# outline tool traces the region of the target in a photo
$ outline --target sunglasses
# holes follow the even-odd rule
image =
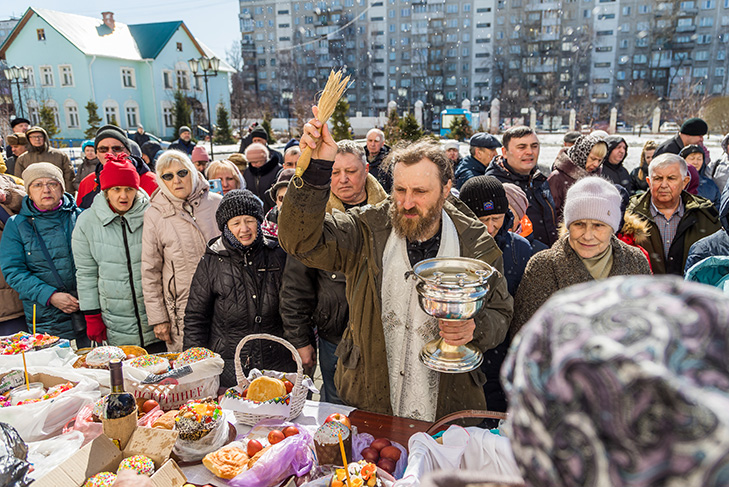
[[[116,154],[121,153],[126,149],[122,146],[116,146],[110,147],[100,146],[95,150],[99,153],[103,153],[102,154],[106,153],[110,151]]]
[[[163,180],[167,181],[171,181],[174,177],[175,173],[179,178],[184,178],[189,175],[189,170],[185,169],[182,169],[174,173],[166,173],[160,176]]]

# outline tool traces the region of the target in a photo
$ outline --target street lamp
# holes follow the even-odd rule
[[[214,146],[213,139],[212,116],[210,109],[208,83],[208,78],[217,76],[220,60],[216,57],[209,58],[205,56],[203,56],[198,59],[192,59],[188,60],[188,63],[193,76],[197,78],[202,77],[205,83],[206,100],[208,116],[208,125],[210,140],[210,158],[214,160]],[[202,70],[201,74],[197,73]]]
[[[24,113],[20,85],[27,82],[29,73],[27,67],[20,67],[15,66],[4,69],[4,73],[7,80],[8,79],[11,84],[15,84],[17,87],[19,100],[20,114],[24,119]]]

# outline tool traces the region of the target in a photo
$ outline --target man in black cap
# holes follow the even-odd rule
[[[276,164],[283,166],[284,159],[281,153],[273,149],[268,145],[269,141],[267,131],[260,125],[252,130],[251,134],[251,143],[259,143],[265,145],[269,152],[269,160],[274,160]]]
[[[455,185],[459,190],[465,182],[471,178],[477,176],[484,175],[488,166],[493,158],[497,155],[497,151],[502,145],[494,135],[481,132],[473,135],[469,141],[470,149],[470,155],[463,159],[455,171],[455,176],[456,180]]]
[[[196,144],[191,141],[192,136],[191,133],[191,129],[187,126],[181,126],[179,130],[179,136],[178,140],[169,145],[169,150],[177,150],[186,153],[190,158],[194,148]]]
[[[708,125],[702,118],[690,118],[683,123],[678,134],[659,145],[654,154],[654,158],[661,154],[666,153],[679,154],[682,148],[688,145],[703,145],[703,138],[708,132]]]

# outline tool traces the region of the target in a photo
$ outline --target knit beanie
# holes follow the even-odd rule
[[[86,147],[90,146],[93,147],[95,146],[95,142],[91,140],[87,140],[83,142],[81,146],[81,150],[84,151]]]
[[[265,139],[268,143],[268,134],[265,129],[259,126],[258,125],[251,133],[251,138],[260,138]]]
[[[518,186],[512,183],[503,183],[503,185],[509,204],[517,214],[515,216],[517,221],[521,221],[525,214],[529,206],[528,199],[524,191]]]
[[[191,156],[192,162],[200,162],[198,161],[210,162],[209,156],[205,147],[200,145],[196,145],[193,149]]]
[[[27,167],[22,173],[22,177],[26,188],[30,187],[34,181],[40,178],[50,178],[61,184],[64,192],[66,191],[63,174],[61,169],[53,164],[46,162],[37,162],[39,163],[34,163]]]
[[[94,143],[94,147],[97,148],[100,141],[106,138],[112,138],[118,140],[131,154],[131,150],[128,138],[125,131],[118,127],[114,125],[109,124],[101,127],[97,131]]]
[[[264,216],[262,201],[250,191],[245,190],[232,190],[224,195],[216,212],[216,221],[220,230],[223,231],[228,221],[236,216],[247,215],[255,217],[260,224],[263,220]]]
[[[100,188],[102,191],[114,187],[130,187],[138,190],[140,187],[140,178],[134,165],[126,158],[124,154],[115,154],[108,158],[102,169],[99,176],[100,182]]]
[[[467,180],[460,190],[460,199],[479,217],[495,214],[505,214],[509,208],[509,203],[503,185],[499,180],[492,176],[477,176]]]
[[[190,127],[186,126],[181,126],[178,131],[178,135],[180,135],[184,132],[190,132],[191,134],[191,130]]]
[[[300,145],[298,140],[294,138],[293,138],[288,141],[283,150],[284,154],[290,147],[297,147]]]
[[[615,233],[619,230],[621,219],[621,195],[612,183],[600,177],[590,176],[579,180],[568,189],[564,209],[564,219],[567,229],[575,221],[588,219],[602,222],[610,226]]]
[[[703,155],[701,156],[705,155],[703,149],[698,145],[692,144],[682,148],[678,155],[681,157],[685,159],[690,155],[694,153],[699,153]]]
[[[694,136],[702,136],[708,134],[708,125],[703,119],[699,118],[690,118],[683,123],[680,129],[680,133],[687,135]]]

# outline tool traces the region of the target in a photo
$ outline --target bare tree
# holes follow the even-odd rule
[[[642,135],[642,127],[649,122],[654,110],[659,104],[659,99],[647,83],[642,81],[633,83],[631,92],[628,96],[624,98],[621,111],[622,115],[626,122],[633,126],[633,132],[635,132],[635,126],[638,125],[639,129],[639,136]]]
[[[706,101],[700,113],[707,123],[711,131],[715,133],[722,134],[729,133],[729,96],[725,96],[721,97],[714,97]]]
[[[707,99],[702,90],[704,79],[698,79],[695,81],[688,77],[683,77],[675,85],[672,91],[673,95],[667,103],[668,114],[675,122],[680,122],[689,118],[699,116],[702,107]]]

